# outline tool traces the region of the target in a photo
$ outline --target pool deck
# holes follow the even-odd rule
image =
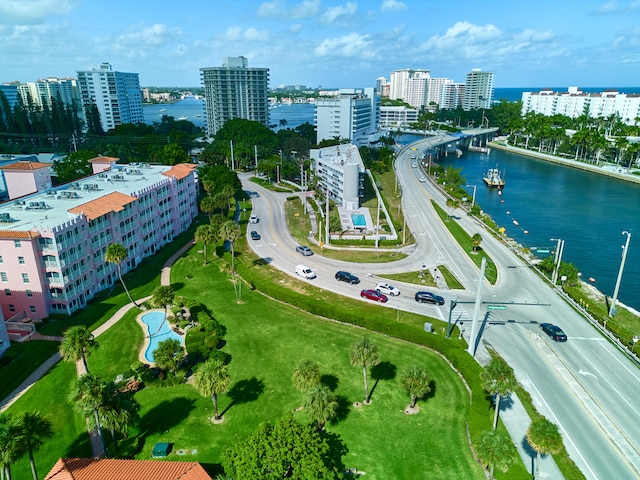
[[[364,207],[361,207],[356,210],[349,210],[342,207],[338,207],[338,210],[343,230],[354,232],[363,233],[362,229],[367,232],[371,232],[374,230],[374,226],[369,209]],[[365,218],[366,225],[362,226],[353,224],[352,215],[361,215]]]

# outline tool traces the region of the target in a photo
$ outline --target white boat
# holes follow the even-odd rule
[[[167,110],[166,108],[161,108],[160,111],[163,112]]]
[[[496,165],[496,168],[490,168],[487,172],[483,178],[483,180],[488,187],[501,189],[504,187],[505,183],[504,179]]]
[[[185,116],[181,116],[176,119],[178,120],[187,120],[187,117]]]

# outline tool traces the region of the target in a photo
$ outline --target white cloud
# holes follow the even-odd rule
[[[258,7],[257,14],[258,18],[278,18],[283,19],[294,18],[299,19],[315,17],[319,15],[321,8],[321,0],[304,0],[300,3],[290,8],[287,7],[286,3],[280,0],[274,0],[269,2],[264,2]]]
[[[122,34],[116,38],[116,45],[124,47],[133,47],[138,48],[155,47],[167,44],[182,36],[183,31],[179,28],[169,28],[165,25],[161,24],[156,24],[149,26],[142,24],[129,27],[127,33]]]
[[[381,7],[381,11],[402,10],[406,10],[407,8],[406,4],[404,2],[396,0],[383,0]]]
[[[313,50],[315,54],[322,57],[326,56],[343,57],[364,57],[369,58],[374,55],[370,47],[371,43],[368,35],[361,35],[357,33],[352,33],[342,37],[321,40],[323,41]]]
[[[305,0],[299,4],[292,8],[290,14],[292,18],[311,18],[316,16],[320,13],[321,5],[321,0]]]
[[[323,13],[321,18],[324,23],[331,24],[335,23],[338,21],[348,20],[350,18],[356,13],[357,9],[357,3],[353,2],[347,2],[345,6],[341,5],[334,7],[330,7]]]
[[[596,9],[595,13],[599,15],[616,14],[623,14],[636,11],[640,9],[640,0],[635,0],[629,3],[625,3],[619,4],[616,0],[612,0],[608,2],[603,4]]]
[[[258,8],[257,13],[258,18],[271,18],[276,17],[283,16],[284,12],[284,6],[283,2],[276,0],[262,3]]]
[[[80,5],[80,0],[2,0],[0,3],[0,24],[17,25],[39,24],[44,22],[49,16],[63,15],[68,13]]]
[[[237,26],[231,26],[223,33],[217,37],[223,40],[234,42],[242,41],[255,42],[257,41],[262,42],[269,40],[269,36],[267,32],[261,32],[252,27],[245,30]]]

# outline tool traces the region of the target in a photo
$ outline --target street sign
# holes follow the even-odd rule
[[[506,308],[506,306],[504,305],[488,305],[487,308],[489,310],[505,310]]]
[[[540,253],[545,254],[550,253],[550,250],[548,249],[538,249],[537,252]]]

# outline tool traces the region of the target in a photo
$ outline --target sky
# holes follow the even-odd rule
[[[221,66],[224,57],[246,56],[249,67],[270,68],[270,87],[299,84],[315,88],[346,88],[375,86],[377,77],[387,77],[396,68],[429,69],[432,77],[445,77],[461,83],[473,68],[494,72],[494,87],[640,87],[640,0],[458,0],[451,2],[427,0],[268,0],[264,1],[242,0],[0,0],[0,83],[12,81],[28,82],[51,76],[77,77],[76,71],[91,69],[106,61],[117,71],[138,73],[141,86],[200,86],[200,68]]]

